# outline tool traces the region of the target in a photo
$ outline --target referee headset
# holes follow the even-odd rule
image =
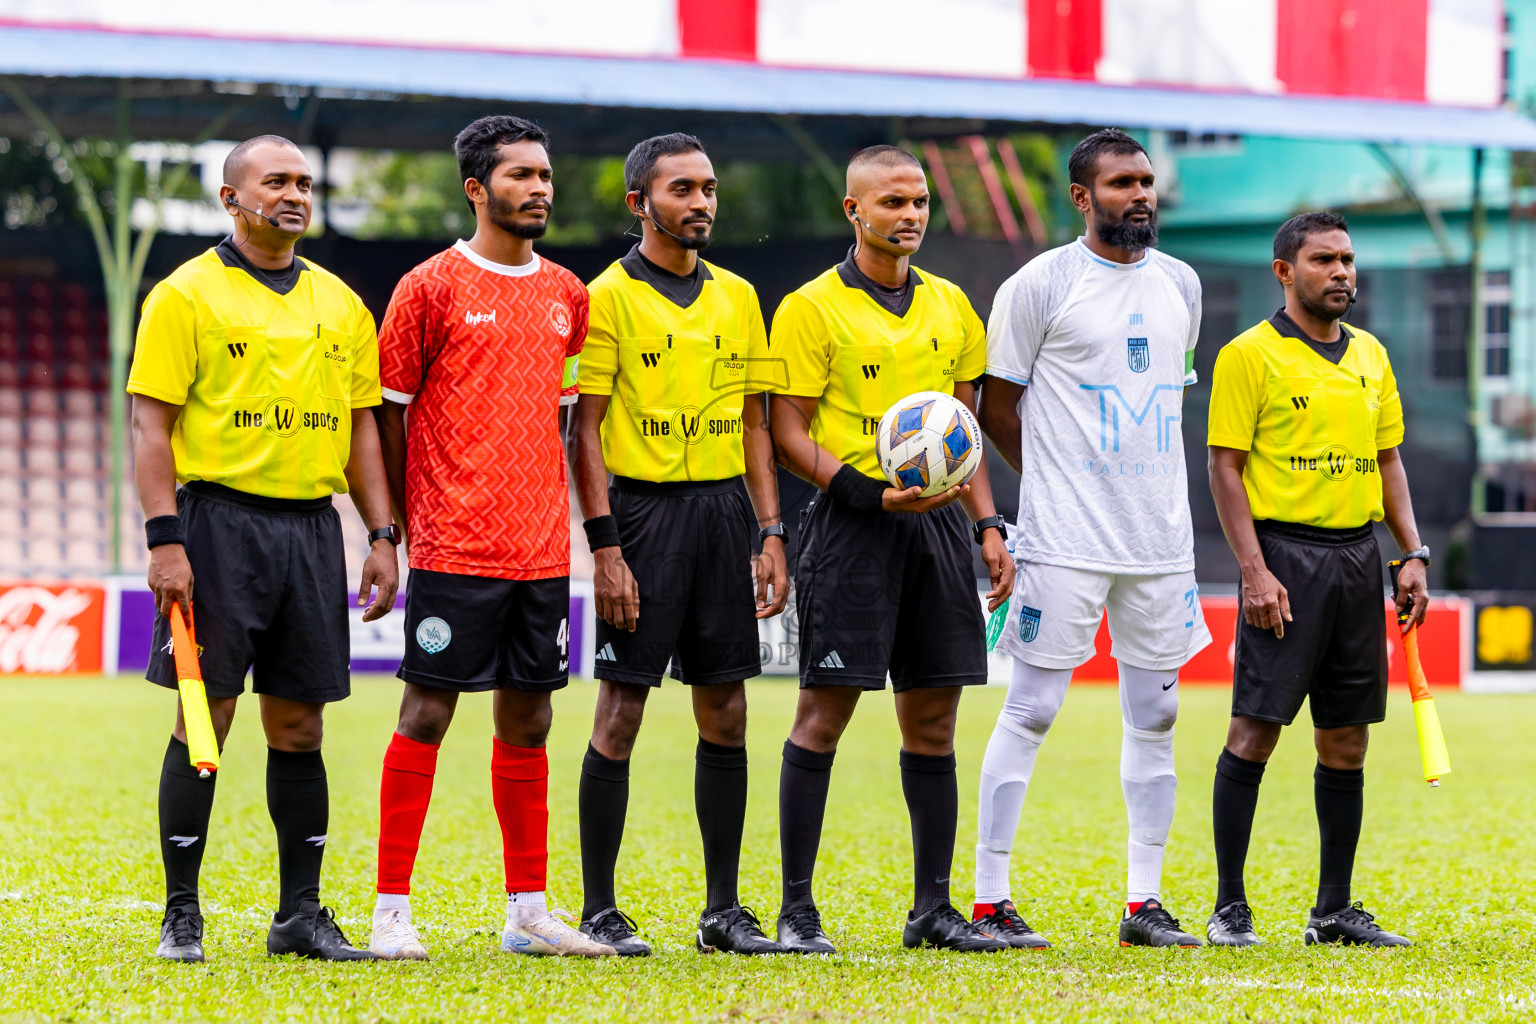
[[[224,198],[224,205],[243,211],[266,221],[271,227],[275,228],[279,226],[279,222],[275,217],[264,214],[264,203],[259,203],[257,208],[253,210],[237,201],[233,194]],[[232,239],[232,244],[237,247],[249,240],[249,227],[247,224],[247,239],[236,241]]]
[[[867,222],[863,221],[858,212],[857,201],[855,200],[854,207],[848,211],[848,216],[862,231],[856,236],[855,256],[863,239],[863,230],[891,244],[900,244],[900,238],[894,235],[887,236],[873,229]]]

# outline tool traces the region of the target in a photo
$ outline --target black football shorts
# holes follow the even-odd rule
[[[185,550],[193,572],[193,617],[206,693],[213,698],[239,697],[249,671],[255,693],[301,702],[320,703],[341,700],[350,694],[350,635],[346,570],[340,519],[329,497],[305,501],[266,498],[206,482],[191,482],[177,492],[177,505],[185,533]],[[157,615],[147,679],[165,687],[177,687],[168,619]]]
[[[1237,624],[1232,714],[1290,725],[1304,702],[1309,700],[1313,726],[1324,729],[1381,722],[1385,717],[1387,694],[1387,657],[1382,563],[1371,526],[1337,530],[1268,521],[1254,523],[1267,568],[1286,589],[1293,621],[1285,624],[1283,639],[1277,639],[1272,630],[1251,626],[1240,617]]]
[[[704,482],[655,483],[615,476],[610,492],[611,510],[617,521],[623,557],[635,576],[640,602],[639,624],[633,633],[598,619],[595,626],[594,675],[601,680],[658,686],[669,668],[673,678],[695,686],[739,681],[760,674],[761,666],[752,566],[754,525],[736,479]]]
[[[504,688],[530,692],[551,692],[568,683],[569,645],[569,576],[519,581],[413,568],[409,576],[406,607],[405,652],[398,676],[409,683],[464,692],[478,692]]]
[[[986,684],[987,672],[984,626],[972,560],[972,540],[967,520],[956,504],[922,514],[856,512],[824,492],[815,497],[802,516],[800,548],[795,574],[801,686],[842,685],[883,690],[888,672],[895,692],[912,688]]]

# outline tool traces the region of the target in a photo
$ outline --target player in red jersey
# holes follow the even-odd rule
[[[405,690],[396,730],[384,755],[376,905],[370,949],[384,958],[424,959],[428,956],[411,921],[408,888],[432,787],[438,750],[462,692],[493,691],[492,794],[502,833],[508,901],[501,947],[508,952],[554,955],[613,955],[614,949],[571,928],[546,907],[547,764],[544,746],[551,720],[550,692],[566,686],[568,661],[569,555],[567,469],[557,422],[563,392],[572,388],[587,325],[588,295],[576,276],[533,253],[532,242],[546,231],[553,193],[546,132],[520,117],[492,116],[473,121],[454,141],[465,193],[476,218],[476,234],[414,268],[396,287],[380,333],[382,387],[381,437],[393,503],[408,535],[410,568],[406,614]]]

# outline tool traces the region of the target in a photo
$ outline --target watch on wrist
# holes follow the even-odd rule
[[[379,540],[388,540],[397,548],[401,542],[401,534],[397,524],[391,523],[386,526],[371,531],[368,536],[368,541],[370,546]]]
[[[782,523],[780,523],[760,528],[759,537],[760,543],[770,537],[778,537],[782,540],[786,534],[786,530]]]
[[[993,515],[980,519],[972,524],[973,540],[980,546],[983,542],[983,534],[988,529],[996,528],[1003,540],[1007,540],[1007,532],[1004,518],[1000,515]]]
[[[1431,565],[1431,552],[1429,546],[1423,545],[1411,551],[1406,552],[1401,556],[1400,561],[1405,562],[1411,559],[1416,559],[1422,561],[1426,569]]]

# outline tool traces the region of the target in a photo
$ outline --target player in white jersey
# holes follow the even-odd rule
[[[1064,699],[1073,670],[1090,659],[1100,618],[1107,609],[1122,706],[1121,776],[1129,821],[1127,906],[1119,925],[1120,945],[1199,945],[1161,906],[1161,864],[1174,809],[1173,726],[1176,718],[1178,669],[1211,640],[1199,606],[1180,423],[1183,389],[1194,381],[1193,356],[1201,314],[1200,283],[1191,267],[1156,250],[1156,202],[1153,169],[1142,146],[1125,133],[1106,129],[1084,139],[1070,156],[1071,198],[1087,222],[1085,236],[1037,257],[1006,281],[997,294],[988,329],[988,365],[979,412],[982,428],[1021,475],[1016,584],[999,647],[1014,658],[1011,685],[982,763],[974,918],[1020,947],[1048,945],[1014,909],[1009,882],[1009,857],[1037,752]]]

